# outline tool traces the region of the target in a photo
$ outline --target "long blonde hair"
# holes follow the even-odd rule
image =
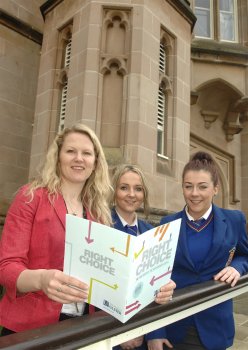
[[[59,162],[59,154],[66,136],[71,133],[80,133],[88,136],[93,144],[95,153],[96,160],[95,169],[87,180],[81,194],[82,202],[83,206],[85,206],[95,220],[104,224],[109,225],[111,224],[111,216],[108,204],[108,200],[111,193],[111,186],[109,178],[108,167],[107,162],[102,147],[98,138],[94,132],[88,127],[80,123],[79,123],[65,129],[57,135],[49,148],[43,168],[40,175],[29,185],[27,193],[31,195],[31,201],[35,190],[41,187],[47,188],[50,198],[54,195],[61,193],[61,180]]]
[[[143,188],[144,194],[144,198],[143,202],[144,208],[144,213],[146,217],[149,215],[150,206],[149,205],[149,192],[145,176],[141,169],[138,166],[129,164],[124,164],[117,166],[114,170],[114,171],[112,179],[112,186],[114,191],[111,193],[110,200],[110,206],[113,207],[115,206],[115,199],[117,187],[120,179],[122,175],[128,172],[132,172],[137,174],[140,177]]]

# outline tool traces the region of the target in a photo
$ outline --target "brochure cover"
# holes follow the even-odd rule
[[[89,285],[89,294],[87,302],[105,311],[124,323],[139,311],[153,301],[158,290],[170,280],[179,234],[181,219],[153,228],[138,236],[133,236],[114,228],[68,214],[66,216],[66,236],[64,266],[64,272],[81,280]]]

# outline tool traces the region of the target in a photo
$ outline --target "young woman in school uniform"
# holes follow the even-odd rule
[[[144,175],[140,168],[134,165],[125,165],[125,164],[116,168],[112,179],[112,184],[114,191],[111,200],[113,225],[117,229],[126,233],[134,235],[139,235],[147,231],[153,227],[151,224],[143,220],[139,219],[136,213],[137,209],[143,206],[146,217],[148,216],[149,210],[148,189]],[[125,342],[113,349],[117,350],[121,349],[126,350],[132,349],[143,350],[147,349],[147,346],[143,336]],[[171,281],[167,285],[160,287],[160,292],[155,301],[160,304],[169,300],[175,287],[175,283]]]
[[[162,218],[161,225],[179,218],[182,218],[179,240],[172,275],[172,279],[176,282],[177,288],[181,288],[210,280],[224,282],[233,287],[242,275],[248,272],[248,247],[245,216],[241,211],[224,209],[220,208],[213,204],[213,198],[218,192],[218,185],[219,181],[217,165],[210,154],[203,152],[197,152],[185,166],[182,175],[182,189],[186,204],[183,210],[175,214]],[[223,350],[232,346],[235,332],[234,325],[232,300],[228,300],[217,305],[174,323],[159,330],[150,333],[147,337],[149,350],[159,350],[170,348],[178,350]]]

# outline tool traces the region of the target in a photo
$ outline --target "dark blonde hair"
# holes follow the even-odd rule
[[[184,181],[185,174],[189,171],[198,171],[202,170],[206,172],[209,172],[211,176],[211,179],[215,187],[219,184],[219,176],[218,169],[216,163],[210,154],[206,152],[200,151],[191,156],[190,160],[185,166],[183,170],[182,177],[182,181]]]
[[[117,187],[121,176],[128,172],[132,172],[138,174],[141,180],[142,185],[144,193],[144,198],[143,202],[144,208],[144,213],[146,217],[149,215],[149,198],[148,200],[149,194],[148,187],[146,181],[145,176],[141,169],[137,166],[136,165],[122,164],[124,165],[117,166],[114,170],[112,180],[112,184],[113,190],[112,194],[110,198],[110,204],[113,208],[115,205],[115,199]]]
[[[28,193],[33,198],[34,191],[38,188],[43,187],[47,188],[50,197],[59,193],[61,193],[61,177],[59,163],[59,155],[66,136],[72,133],[79,133],[88,136],[92,143],[93,143],[95,155],[95,169],[87,180],[81,194],[82,201],[83,205],[87,208],[94,219],[101,223],[109,225],[111,222],[111,217],[108,205],[108,199],[112,190],[109,178],[108,167],[102,147],[98,138],[92,129],[80,123],[79,123],[65,129],[57,135],[49,148],[43,168],[40,176],[31,183],[28,189]]]

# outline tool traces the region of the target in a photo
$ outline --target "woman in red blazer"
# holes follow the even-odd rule
[[[88,286],[84,283],[63,273],[63,264],[65,237],[65,215],[68,213],[110,225],[111,217],[106,199],[109,195],[110,187],[107,164],[100,142],[92,130],[80,123],[70,128],[64,129],[62,133],[57,136],[49,149],[41,177],[20,189],[8,212],[0,244],[0,284],[4,286],[6,291],[4,296],[0,303],[0,323],[3,327],[3,335],[39,327],[57,322],[62,315],[76,316],[83,314],[88,293]]]
[[[111,225],[111,216],[107,201],[111,189],[108,172],[108,168],[102,148],[96,135],[92,130],[80,123],[72,127],[64,129],[55,139],[48,152],[41,176],[29,184],[20,189],[8,212],[0,244],[0,284],[5,287],[5,294],[0,303],[0,323],[3,327],[2,335],[31,329],[55,323],[60,320],[88,313],[86,301],[88,296],[88,285],[63,273],[64,248],[65,244],[65,217],[67,213],[99,222],[107,225]],[[165,303],[173,291],[174,287],[169,285],[157,295],[160,304]]]

